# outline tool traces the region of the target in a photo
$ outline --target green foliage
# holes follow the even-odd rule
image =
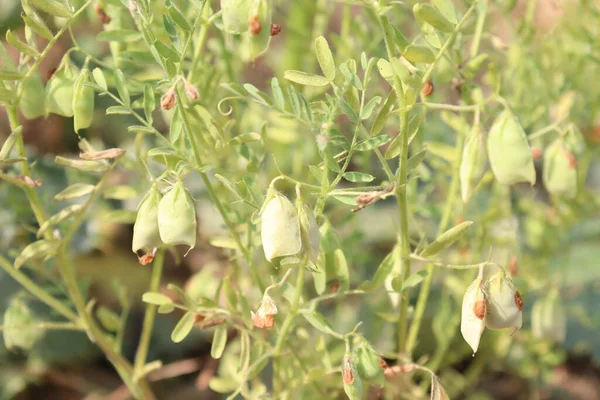
[[[172,359],[156,360],[157,354],[181,354],[201,340],[211,341],[210,356],[221,361],[208,387],[233,398],[364,398],[370,388],[381,387],[387,397],[446,399],[471,393],[486,364],[541,383],[573,346],[571,324],[579,323],[592,333],[600,322],[598,315],[560,302],[574,285],[587,283],[589,275],[577,267],[598,259],[598,125],[600,104],[594,83],[599,73],[597,6],[588,0],[576,4],[548,31],[534,23],[533,6],[504,32],[512,41],[503,43],[493,22],[511,11],[512,5],[492,0],[411,2],[378,0],[291,2],[278,0],[164,1],[21,0],[22,13],[4,33],[6,44],[0,45],[0,105],[5,109],[11,127],[0,150],[0,222],[0,266],[23,290],[8,303],[2,328],[7,349],[22,348],[33,360],[48,331],[82,331],[106,356],[136,399],[155,399],[147,377]],[[25,121],[42,117],[61,120],[64,153],[39,158],[26,146]],[[133,225],[133,239],[126,256],[83,270],[90,247],[112,253],[103,237],[117,225]],[[128,315],[141,298],[145,316],[133,363],[125,357]],[[198,271],[183,288],[173,283],[163,270],[166,254]],[[68,35],[73,41],[48,78],[41,67]],[[92,295],[89,285],[104,286],[109,278],[114,299],[109,305]],[[25,379],[5,385],[1,376],[2,396],[13,396],[29,382]],[[130,247],[145,267],[125,271]],[[53,311],[45,314],[30,306],[41,302]],[[137,271],[148,271],[148,279],[138,279]],[[339,20],[339,33],[327,27]]]

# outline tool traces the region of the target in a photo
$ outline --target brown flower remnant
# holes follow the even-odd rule
[[[272,329],[275,325],[275,321],[274,317],[278,312],[277,306],[271,297],[267,294],[265,294],[258,309],[256,313],[251,312],[251,318],[255,326],[260,329]]]
[[[152,251],[151,253],[147,253],[143,255],[144,256],[138,258],[139,264],[144,266],[149,264],[153,262],[154,258],[154,254]]]
[[[262,30],[262,26],[259,19],[258,15],[252,15],[249,20],[250,24],[249,26],[249,30],[252,35],[258,35],[260,34]]]
[[[161,108],[164,110],[169,110],[175,106],[176,102],[175,88],[171,88],[162,96],[161,101]]]
[[[199,98],[199,94],[198,90],[194,85],[187,81],[185,81],[184,88],[186,95],[190,101],[194,101],[198,99]]]
[[[107,24],[111,22],[111,18],[107,15],[104,9],[98,4],[97,3],[94,7],[95,11],[99,18],[102,23],[103,24]]]
[[[54,75],[58,69],[55,67],[48,70],[46,75],[47,79],[47,80],[51,79]]]
[[[570,168],[575,169],[577,166],[577,161],[573,153],[570,152],[566,150],[564,150],[563,153],[568,160]]]
[[[519,291],[516,291],[515,296],[515,302],[517,306],[517,308],[521,311],[524,303],[520,294]]]
[[[128,8],[131,13],[136,13],[138,10],[137,5],[134,0],[130,0]]]
[[[207,319],[201,322],[199,325],[200,328],[203,329],[220,325],[225,322],[225,318],[214,318],[212,319]]]
[[[434,91],[434,86],[431,80],[427,80],[424,84],[422,88],[421,93],[423,97],[427,97],[431,96]]]
[[[90,152],[81,153],[80,158],[90,161],[95,161],[109,159],[117,158],[123,155],[127,151],[120,148],[112,148],[106,150]]]
[[[282,28],[283,27],[279,24],[272,24],[270,30],[270,35],[271,37],[276,36],[281,32]]]
[[[394,365],[390,367],[386,367],[384,370],[384,376],[388,378],[405,374],[411,372],[415,370],[416,366],[415,364],[407,364],[403,365]]]
[[[393,191],[395,186],[391,186],[383,190],[377,191],[366,192],[358,197],[357,195],[356,201],[358,206],[350,211],[356,212],[361,210],[368,206],[373,204],[386,197],[385,195]]]
[[[508,268],[511,276],[516,276],[518,271],[518,267],[517,258],[514,256],[510,259]]]
[[[531,150],[532,158],[535,160],[539,159],[542,155],[543,154],[543,150],[537,147],[532,147]]]
[[[473,309],[474,314],[478,319],[482,320],[485,316],[486,308],[486,304],[485,300],[482,300],[475,302]]]
[[[42,185],[42,181],[38,179],[39,180],[34,180],[27,176],[23,175],[17,177],[19,179],[27,184],[28,186],[33,187],[39,187]]]
[[[340,285],[340,283],[338,282],[336,282],[332,284],[330,289],[331,293],[337,293],[339,289]]]
[[[384,370],[388,368],[388,365],[386,361],[382,358],[380,358],[379,364],[380,368]]]
[[[343,383],[346,385],[351,385],[353,384],[355,379],[354,377],[352,361],[348,356],[345,360],[343,370]]]

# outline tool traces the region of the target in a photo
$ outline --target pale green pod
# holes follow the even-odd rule
[[[244,44],[242,57],[248,61],[253,61],[265,51],[266,51],[270,43],[271,38],[270,34],[272,18],[272,0],[255,0],[253,6],[250,11],[250,19],[249,30]]]
[[[66,117],[73,117],[73,106],[74,82],[63,75],[55,74],[48,82],[46,88],[46,114],[52,113]]]
[[[35,326],[35,317],[25,303],[20,298],[13,298],[10,302],[4,314],[3,329],[4,342],[7,349],[11,350],[17,348],[25,350],[29,350],[44,336],[44,330],[40,329]]]
[[[483,143],[483,136],[477,131],[473,131],[467,139],[464,145],[460,169],[460,174],[461,192],[462,198],[465,203],[469,200],[473,189],[480,181],[485,171],[487,161],[486,154]]]
[[[76,80],[74,89],[73,104],[72,104],[74,116],[74,129],[76,133],[81,129],[85,129],[91,126],[94,113],[94,90],[90,87],[83,84],[89,79],[89,70],[84,69],[78,79]]]
[[[536,181],[536,177],[531,150],[524,131],[517,119],[510,110],[506,109],[497,117],[489,131],[487,143],[488,155],[492,170],[496,178],[500,183],[509,185],[521,182],[528,182],[533,185]]]
[[[223,26],[226,32],[234,34],[239,34],[248,31],[249,24],[250,10],[252,6],[253,0],[221,0],[221,7],[223,23]]]
[[[23,90],[19,105],[21,112],[26,119],[34,119],[45,115],[46,110],[45,107],[45,98],[44,93],[45,89],[38,73],[36,72],[29,78],[22,82]]]
[[[159,248],[162,244],[161,238],[159,233],[158,216],[159,203],[162,197],[155,183],[146,195],[141,201],[138,207],[137,215],[134,227],[132,246],[132,251],[136,253],[140,250],[149,252],[156,248]]]
[[[355,351],[355,358],[357,370],[360,376],[368,380],[373,380],[379,377],[383,377],[383,371],[381,367],[381,357],[373,347],[362,337]]]
[[[487,306],[482,288],[483,278],[478,276],[465,291],[462,304],[461,323],[461,333],[463,337],[472,349],[474,354],[477,352],[481,337],[485,329],[486,324],[485,320],[486,310]]]
[[[195,206],[181,179],[179,179],[175,185],[161,200],[159,204],[158,215],[158,222],[160,237],[163,243],[170,245],[184,244],[190,246],[190,250],[195,247],[196,242],[197,226]]]
[[[299,197],[296,203],[301,232],[302,242],[302,249],[309,257],[310,261],[316,264],[319,253],[321,236],[318,224],[311,208],[304,204]]]
[[[544,151],[543,178],[544,186],[550,193],[567,198],[574,198],[577,192],[577,170],[574,155],[565,148],[561,139],[557,139]]]
[[[540,339],[548,339],[558,343],[564,343],[566,336],[567,322],[566,315],[566,311],[563,306],[558,293],[555,289],[544,299],[537,300],[532,309],[531,318],[531,323],[533,336]]]
[[[350,400],[363,400],[363,388],[362,381],[358,372],[355,364],[353,360],[349,354],[346,354],[344,357],[342,369],[344,391]]]
[[[515,287],[511,279],[505,275],[504,271],[500,269],[497,275],[489,280],[486,287],[487,302],[486,319],[486,328],[494,330],[509,328],[520,329],[522,325],[522,313],[523,301],[518,291]]]
[[[302,243],[300,225],[297,212],[295,206],[284,196],[279,193],[275,193],[267,202],[261,216],[261,238],[266,259],[271,262],[274,258],[294,255],[299,253],[302,248]]]

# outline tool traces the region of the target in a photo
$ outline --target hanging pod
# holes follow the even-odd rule
[[[361,400],[363,397],[363,388],[362,381],[356,367],[355,363],[351,356],[348,353],[344,356],[342,370],[343,384],[344,390],[349,399],[350,400]]]
[[[156,185],[157,184],[153,184],[149,191],[139,204],[136,220],[134,225],[134,229],[132,245],[132,251],[136,254],[139,250],[143,250],[150,253],[153,249],[161,247],[162,243],[159,231],[158,218],[159,203],[162,197]]]
[[[180,177],[175,185],[160,201],[158,211],[158,222],[160,237],[163,243],[167,245],[173,245],[184,244],[190,246],[188,251],[195,247],[197,230],[196,213],[193,201],[186,189]]]
[[[20,110],[24,117],[29,120],[44,116],[46,112],[45,105],[45,98],[44,93],[45,89],[38,72],[35,72],[32,76],[22,82],[23,88],[22,96],[19,103]]]
[[[557,139],[544,151],[543,179],[544,185],[547,190],[554,195],[563,196],[567,198],[574,198],[577,192],[577,172],[575,159],[573,153],[569,152],[561,139]]]
[[[373,347],[363,338],[361,338],[355,350],[355,358],[357,370],[360,376],[368,380],[373,380],[383,376],[383,371],[381,367],[381,357]]]
[[[266,259],[271,262],[274,258],[294,255],[299,253],[302,248],[302,243],[300,225],[297,211],[293,203],[280,193],[270,189],[270,193],[267,197],[267,201],[261,215],[261,238]]]
[[[253,61],[267,49],[270,43],[271,37],[270,32],[272,20],[272,0],[254,0],[253,5],[250,10],[249,19],[249,28],[244,41],[242,57],[248,61]]]
[[[522,325],[522,313],[523,301],[518,291],[515,287],[511,279],[507,277],[503,269],[499,269],[498,273],[492,278],[488,282],[485,289],[487,298],[486,327],[493,330],[509,328],[520,329]]]
[[[483,290],[483,278],[480,276],[472,282],[465,292],[462,303],[461,324],[461,333],[463,337],[472,349],[474,354],[477,352],[482,334],[485,329],[486,324],[485,319],[487,307]]]
[[[74,114],[73,109],[74,81],[67,77],[64,71],[61,71],[54,74],[52,78],[48,82],[46,88],[46,116],[50,113],[56,114],[65,117],[73,117]]]
[[[486,154],[483,143],[483,137],[478,129],[474,129],[467,139],[464,145],[460,169],[460,174],[461,192],[462,198],[465,203],[469,200],[473,189],[480,181],[485,171],[487,160]]]
[[[320,247],[321,236],[318,224],[311,208],[303,202],[300,196],[297,196],[296,205],[301,232],[302,246],[302,250],[308,255],[309,259],[313,264],[317,263]]]
[[[86,68],[82,72],[78,79],[76,80],[74,88],[73,104],[72,105],[74,116],[74,127],[76,133],[81,129],[85,129],[91,126],[94,112],[94,90],[90,87],[83,84],[89,79],[90,71]]]
[[[246,32],[249,27],[250,10],[255,0],[221,0],[221,6],[223,25],[225,31],[232,34],[238,34]]]
[[[536,181],[536,177],[531,150],[524,131],[517,119],[510,110],[505,109],[496,119],[493,123],[488,134],[487,145],[489,161],[493,172],[496,178],[500,183],[509,185],[521,182],[528,182],[533,185]]]
[[[548,296],[542,299],[537,300],[532,309],[531,322],[533,336],[540,339],[549,339],[557,343],[561,343],[565,342],[567,325],[566,312],[562,304],[562,300],[557,290],[552,290]]]

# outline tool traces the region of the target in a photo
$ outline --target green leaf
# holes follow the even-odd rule
[[[6,35],[6,41],[13,47],[20,52],[35,58],[39,57],[39,52],[35,49],[17,38],[11,30],[7,30]]]
[[[459,22],[455,8],[452,0],[432,0],[432,3],[437,9],[444,17],[446,19],[451,23],[456,24]]]
[[[362,111],[360,116],[361,120],[365,120],[369,118],[370,118],[371,115],[376,106],[381,102],[382,98],[381,96],[375,96],[366,104]]]
[[[301,311],[302,315],[313,327],[322,332],[326,334],[330,334],[335,333],[331,327],[329,323],[322,314],[317,311]]]
[[[430,244],[421,252],[420,256],[425,257],[433,256],[437,254],[451,245],[462,237],[466,231],[473,223],[472,221],[466,221],[459,224],[448,230],[439,236],[435,241]]]
[[[102,88],[106,91],[108,88],[103,72],[100,68],[96,68],[92,71],[92,75],[96,83]]]
[[[358,90],[362,90],[363,88],[362,82],[360,80],[356,73],[352,71],[348,65],[348,63],[344,63],[339,66],[339,68],[342,73],[346,79],[352,86]]]
[[[347,115],[351,122],[356,123],[354,124],[358,123],[359,119],[358,115],[350,105],[344,100],[340,100],[340,104],[339,102],[340,107],[344,113],[345,114]]]
[[[120,327],[120,319],[118,315],[113,311],[104,306],[100,306],[96,312],[96,316],[104,329],[111,332],[117,332]]]
[[[180,320],[177,324],[172,332],[171,337],[172,341],[176,343],[180,343],[182,341],[188,336],[192,329],[194,325],[195,321],[195,314],[189,310]]]
[[[454,31],[454,24],[449,21],[437,10],[432,6],[428,4],[419,3],[414,5],[413,10],[416,19],[421,22],[426,22],[434,28],[440,31],[449,33]]]
[[[90,172],[104,172],[108,168],[108,164],[104,162],[100,161],[74,160],[70,159],[60,156],[55,156],[55,164],[83,171]]]
[[[120,106],[111,106],[106,109],[105,112],[106,115],[115,115],[113,114],[120,115],[127,115],[131,113],[130,109],[126,107]]]
[[[177,7],[176,5],[168,0],[165,2],[169,15],[173,20],[180,28],[186,32],[191,32],[192,28],[181,11]]]
[[[53,34],[42,19],[34,12],[32,12],[28,15],[22,12],[21,16],[27,26],[31,28],[34,32],[43,38],[48,40],[52,40]]]
[[[406,59],[414,63],[433,63],[435,60],[435,56],[429,47],[420,45],[410,44],[412,45],[407,46],[403,55]]]
[[[395,91],[391,90],[383,106],[379,112],[371,128],[370,136],[374,136],[379,134],[384,128],[391,110],[396,101],[397,97],[396,96]]]
[[[273,97],[275,104],[279,109],[284,110],[285,110],[285,101],[282,89],[281,90],[280,84],[277,78],[275,76],[271,81],[271,86]]]
[[[356,196],[343,195],[339,195],[337,196],[333,196],[335,199],[345,204],[353,206],[357,206],[356,197]]]
[[[220,359],[222,355],[226,345],[227,341],[227,327],[224,325],[220,325],[215,328],[211,349],[211,357],[215,359]]]
[[[131,186],[125,185],[117,185],[108,187],[104,190],[103,197],[107,199],[124,200],[130,199],[134,198],[138,196],[138,190]]]
[[[427,153],[427,149],[425,149],[410,157],[407,162],[407,172],[409,172],[415,169],[424,159]]]
[[[142,301],[146,303],[155,305],[160,306],[170,304],[174,303],[173,302],[171,298],[163,294],[156,292],[147,292],[142,295]]]
[[[371,291],[375,290],[384,285],[385,281],[390,273],[392,272],[394,265],[394,252],[397,251],[396,248],[386,256],[381,262],[372,280],[364,283],[359,286],[358,289],[367,291]]]
[[[23,128],[19,127],[9,135],[5,141],[0,149],[0,160],[6,160],[10,155],[16,143],[18,138],[21,133],[22,129]]]
[[[70,8],[62,2],[57,0],[29,0],[32,5],[38,9],[47,13],[53,16],[65,18],[71,17],[72,13]]]
[[[181,54],[173,47],[164,43],[157,39],[153,44],[153,45],[161,56],[166,59],[174,62],[178,62],[181,58]]]
[[[143,103],[144,113],[147,120],[152,124],[152,114],[156,106],[155,97],[154,91],[150,85],[146,84],[144,87],[144,92]]]
[[[334,60],[330,49],[326,39],[322,35],[315,40],[315,45],[317,58],[322,71],[325,76],[327,80],[332,81],[335,79],[336,73],[335,61]]]
[[[52,216],[43,223],[40,227],[37,233],[37,237],[40,238],[49,228],[58,224],[62,222],[81,211],[84,206],[80,204],[76,204],[67,207]]]
[[[115,84],[120,97],[127,108],[131,105],[129,91],[127,86],[125,77],[123,73],[119,68],[115,72]]]
[[[19,255],[15,260],[14,265],[18,270],[21,266],[30,260],[54,255],[58,247],[59,242],[55,240],[40,240],[30,244],[23,249]]]
[[[134,42],[139,40],[143,37],[140,32],[134,30],[124,29],[117,29],[115,30],[109,30],[100,32],[96,37],[96,40],[100,41],[119,42],[125,43],[130,42]]]
[[[340,290],[348,290],[350,281],[349,277],[349,273],[346,259],[342,250],[338,248],[334,250],[334,260],[335,260],[334,264],[337,278],[340,282]]]
[[[284,78],[296,83],[307,86],[315,86],[319,87],[328,85],[329,81],[326,77],[319,75],[293,70],[289,70],[284,72]]]
[[[230,145],[239,145],[252,142],[261,141],[262,138],[260,134],[255,132],[245,132],[231,139],[229,142]]]
[[[343,174],[344,179],[345,179],[351,182],[369,182],[374,181],[375,177],[371,175],[366,173],[356,172],[347,172]]]
[[[369,151],[379,147],[387,143],[391,140],[391,137],[387,135],[382,135],[373,137],[362,142],[356,145],[354,149],[356,151]]]
[[[414,287],[424,280],[424,278],[428,275],[428,271],[426,270],[420,270],[413,274],[412,274],[402,282],[402,287],[401,285],[400,292],[401,292]]]

